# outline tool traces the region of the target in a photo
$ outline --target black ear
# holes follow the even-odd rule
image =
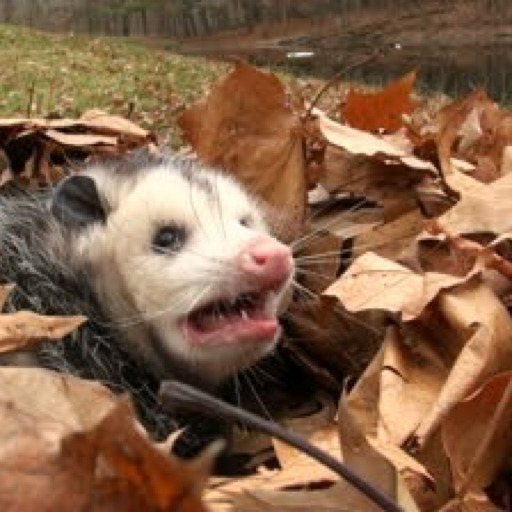
[[[54,193],[51,208],[53,215],[64,225],[71,228],[81,228],[97,222],[105,222],[106,218],[106,213],[99,196],[96,185],[93,179],[87,176],[78,175],[74,175],[63,181],[57,188]]]

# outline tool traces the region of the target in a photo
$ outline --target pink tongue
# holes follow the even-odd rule
[[[234,317],[220,318],[212,315],[202,321],[200,327],[189,321],[184,322],[183,328],[187,339],[192,345],[207,344],[224,344],[246,342],[260,342],[271,341],[274,337],[278,328],[278,323],[276,318],[252,318]]]

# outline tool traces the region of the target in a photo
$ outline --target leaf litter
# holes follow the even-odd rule
[[[182,113],[178,120],[185,141],[200,159],[236,175],[254,195],[267,204],[271,222],[281,238],[291,243],[297,262],[297,286],[286,325],[282,348],[314,392],[302,398],[302,406],[321,402],[322,409],[301,414],[295,403],[281,419],[285,426],[346,464],[405,510],[503,510],[512,499],[507,481],[512,444],[510,433],[512,350],[510,233],[512,225],[508,194],[512,163],[512,115],[479,90],[437,111],[427,109],[413,91],[417,71],[413,71],[373,95],[352,90],[335,105],[342,121],[308,105],[308,100],[288,91],[276,76],[240,63],[203,98]],[[274,465],[261,464],[253,475],[207,480],[208,462],[183,464],[167,456],[142,433],[129,406],[100,385],[39,369],[2,368],[0,392],[0,469],[8,478],[0,479],[2,510],[64,509],[119,510],[281,510],[357,511],[377,510],[369,499],[303,453],[274,440]],[[55,183],[65,175],[68,162],[158,144],[158,137],[127,120],[91,110],[78,119],[0,119],[3,187],[12,182],[28,188]],[[86,319],[40,318],[28,312],[0,315],[0,350],[14,354],[32,349],[40,340],[63,338]],[[10,288],[1,287],[0,301],[6,301]]]

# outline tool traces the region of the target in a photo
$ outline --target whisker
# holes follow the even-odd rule
[[[337,307],[336,312],[343,317],[360,326],[366,329],[379,335],[382,334],[380,330],[365,322],[359,319],[356,315],[345,310]],[[292,285],[297,288],[299,292],[303,292],[307,296],[314,299],[318,299],[321,295],[314,292],[294,280]],[[282,315],[293,320],[293,315],[288,312]]]
[[[244,377],[248,385],[260,408],[263,413],[263,415],[267,417],[267,419],[272,420],[271,414],[270,413],[258,394],[251,381],[248,374],[241,373],[241,376]]]
[[[258,363],[257,363],[251,367],[251,370],[256,374],[260,374],[264,380],[265,379],[266,379],[274,383],[280,384],[280,381],[274,376],[262,368],[260,367]]]
[[[102,323],[102,325],[119,327],[120,328],[124,328],[133,326],[153,320],[178,309],[175,302],[172,306],[149,314],[141,313],[132,317],[127,317],[108,323]],[[182,316],[187,316],[190,312],[201,299],[206,294],[211,290],[212,284],[209,284],[197,295],[195,300],[189,308],[189,312]],[[186,302],[182,299],[180,306]]]
[[[310,275],[322,278],[330,282],[336,280],[336,276],[329,275],[299,268],[297,268],[295,273],[306,275]]]
[[[349,248],[345,249],[341,249],[338,251],[332,251],[315,255],[298,256],[294,257],[295,261],[300,263],[314,261],[318,260],[321,261],[324,257],[324,256],[328,259],[335,259],[341,255],[342,256],[354,252],[354,248]],[[406,240],[416,233],[411,232],[411,233],[393,239],[378,243],[372,243],[362,244],[356,247],[359,251],[368,249],[372,249],[381,248],[390,245],[394,244],[401,241]]]
[[[293,251],[299,247],[303,247],[305,242],[309,241],[323,231],[324,231],[337,222],[339,222],[339,219],[344,215],[354,212],[367,202],[366,199],[361,199],[352,207],[347,210],[345,210],[338,215],[331,219],[326,223],[301,237],[291,243],[290,246]]]
[[[295,280],[294,281],[293,279],[292,284],[298,291],[303,293],[307,296],[315,299],[319,297],[319,294],[316,293],[311,291],[311,290],[299,283]]]
[[[240,408],[242,408],[242,403],[240,391],[240,383],[238,377],[238,373],[236,373],[233,377],[236,402],[236,405]]]

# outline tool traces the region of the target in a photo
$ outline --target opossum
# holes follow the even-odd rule
[[[131,391],[149,428],[162,434],[169,426],[156,405],[155,393],[161,380],[173,378],[207,389],[215,389],[228,377],[250,365],[272,350],[279,335],[278,307],[293,278],[294,264],[290,249],[271,235],[260,203],[252,197],[232,178],[222,172],[206,168],[193,160],[164,153],[155,155],[147,151],[139,151],[127,156],[96,161],[68,177],[52,190],[35,194],[22,193],[0,196],[0,278],[17,286],[8,303],[8,310],[30,310],[49,315],[85,315],[89,321],[61,343],[47,343],[37,352],[38,364],[105,383],[117,391]]]

